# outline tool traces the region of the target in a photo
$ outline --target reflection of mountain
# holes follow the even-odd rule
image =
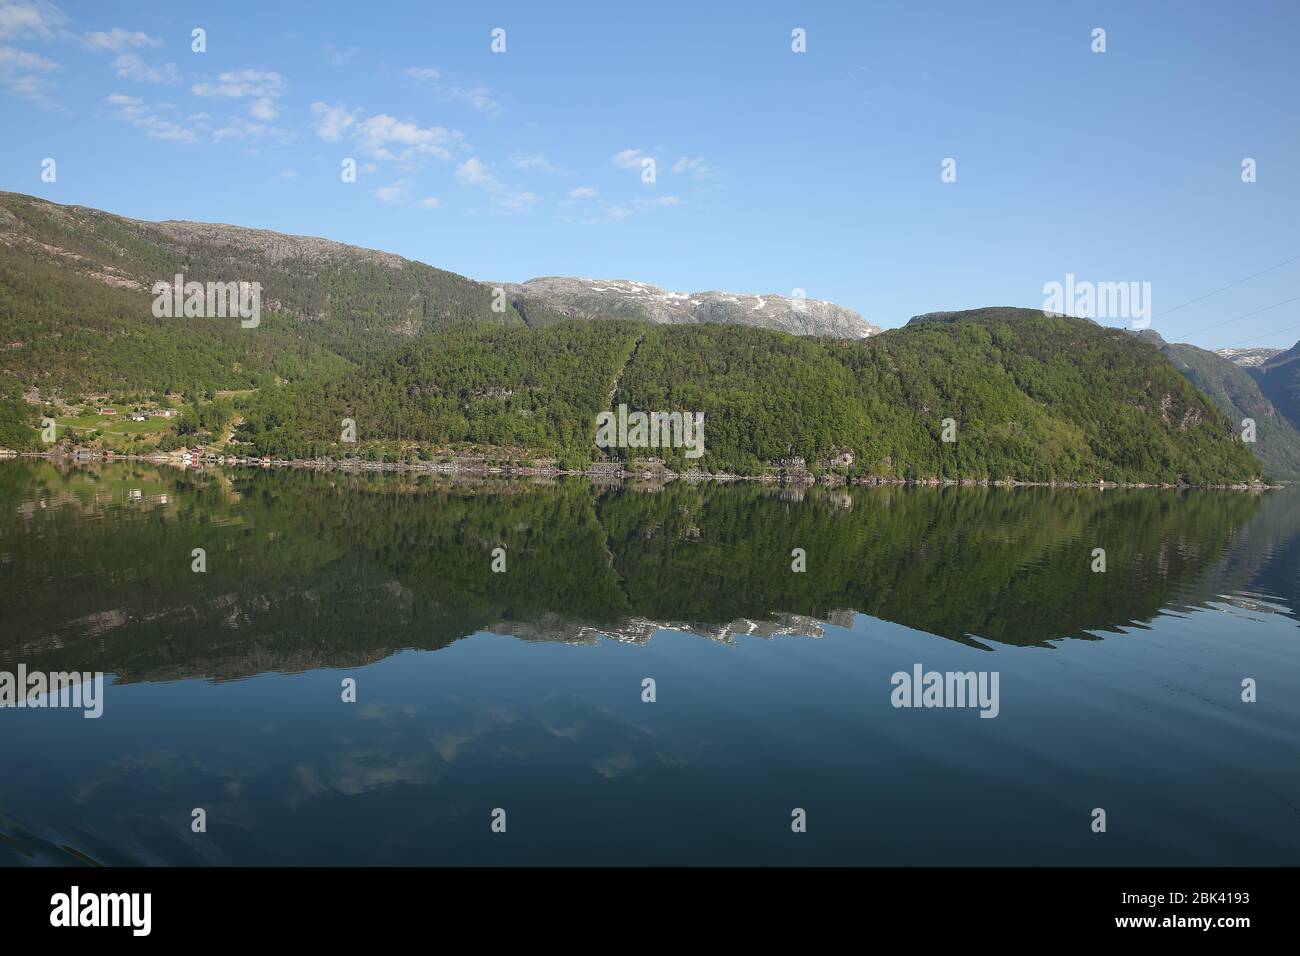
[[[788,636],[823,637],[826,623],[844,627],[852,626],[853,611],[836,611],[830,613],[825,621],[803,615],[782,613],[767,621],[742,619],[715,625],[634,618],[618,624],[596,627],[549,612],[530,622],[502,622],[483,628],[489,632],[534,641],[552,641],[576,644],[593,644],[604,638],[632,644],[645,644],[659,631],[670,630],[693,633],[719,643],[734,644],[739,637],[771,638]]]
[[[1292,489],[1285,492],[1264,496],[1256,516],[1233,538],[1231,548],[1190,589],[1197,597],[1215,595],[1214,599],[1260,613],[1285,613],[1295,619],[1300,605],[1300,490]]]
[[[0,577],[4,582],[0,659],[48,669],[104,670],[128,680],[241,677],[261,672],[360,666],[407,647],[435,649],[482,630],[525,639],[592,642],[598,634],[639,643],[663,628],[686,630],[723,642],[744,635],[821,634],[821,621],[851,624],[851,609],[958,641],[1033,645],[1148,620],[1168,604],[1213,600],[1229,544],[1266,537],[1266,557],[1244,563],[1267,570],[1300,548],[1290,494],[1022,489],[812,489],[794,501],[760,485],[675,484],[651,495],[568,480],[543,487],[509,484],[463,486],[395,476],[249,472],[197,475],[128,464],[62,473],[46,462],[0,465]],[[1091,573],[1092,550],[1106,548],[1108,573]],[[206,549],[207,573],[191,571],[191,551]],[[506,572],[492,572],[492,549],[505,547]],[[795,547],[806,552],[807,571],[790,570]],[[1268,530],[1250,522],[1257,512],[1270,515]]]

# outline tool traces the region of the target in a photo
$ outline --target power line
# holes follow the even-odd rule
[[[1286,304],[1300,300],[1300,296],[1296,296],[1291,298],[1233,318],[1185,334],[1188,339],[1203,332],[1213,329],[1268,311]]]
[[[1297,325],[1278,330],[1235,343],[1224,347],[1229,348],[1236,347],[1251,342],[1283,333],[1300,329],[1300,325]]]
[[[1160,313],[1158,318],[1210,297],[1284,266],[1300,259],[1300,254],[1290,258],[1251,275],[1233,282],[1225,286],[1207,293]]]

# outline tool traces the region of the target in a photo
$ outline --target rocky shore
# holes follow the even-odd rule
[[[145,461],[191,468],[218,467],[292,468],[347,472],[383,472],[481,477],[528,477],[551,478],[570,476],[609,481],[755,482],[799,486],[1040,487],[1070,489],[1120,489],[1129,488],[1178,490],[1189,489],[1259,491],[1283,488],[1283,483],[1243,482],[1196,485],[1178,483],[1050,480],[1034,481],[1016,479],[958,478],[931,477],[912,479],[884,476],[847,476],[835,473],[816,474],[801,468],[772,468],[756,476],[698,471],[673,472],[658,461],[625,463],[596,463],[585,469],[566,469],[547,463],[524,461],[499,461],[470,457],[433,462],[385,462],[356,459],[294,459],[216,454],[207,454],[196,458],[179,453],[124,455],[108,452],[89,454],[85,449],[70,451],[59,448],[49,452],[15,452],[0,448],[0,457],[34,457],[73,463],[120,461]]]

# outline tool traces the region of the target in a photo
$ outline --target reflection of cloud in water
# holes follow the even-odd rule
[[[592,766],[596,773],[608,779],[613,779],[627,775],[638,766],[638,761],[631,753],[623,752],[596,761]]]

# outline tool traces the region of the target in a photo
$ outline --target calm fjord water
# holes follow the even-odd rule
[[[59,709],[0,709],[0,864],[405,863],[1300,864],[1300,493],[939,489],[782,489],[754,486],[596,487],[586,482],[457,484],[426,477],[239,471],[196,473],[131,464],[62,471],[43,461],[0,461],[0,670],[102,671],[109,675],[101,719]],[[971,708],[894,708],[891,674],[924,670],[998,672],[999,716],[987,720]],[[791,832],[792,809],[807,810],[807,833]],[[191,832],[191,810],[206,809],[207,833]],[[1242,702],[1242,679],[1258,681],[1258,702]],[[341,702],[341,681],[356,679],[357,703]],[[791,572],[791,549],[805,549],[807,572]],[[507,832],[491,832],[492,809],[506,810]],[[191,571],[193,548],[206,549],[207,572]],[[1092,810],[1106,809],[1107,832],[1092,833]],[[490,570],[495,547],[506,548],[506,572]],[[1091,572],[1096,547],[1106,548],[1107,572]],[[645,677],[656,680],[656,702],[642,702]]]

